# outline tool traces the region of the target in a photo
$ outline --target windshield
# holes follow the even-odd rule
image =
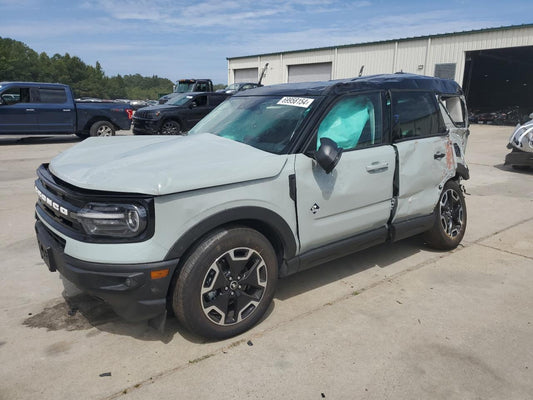
[[[180,95],[179,95],[170,99],[166,104],[180,106],[185,104],[193,98],[193,96],[184,94]]]
[[[296,97],[270,96],[241,96],[229,98],[203,119],[191,130],[188,134],[209,133],[250,145],[256,148],[276,154],[285,154],[296,130],[311,111],[316,99],[311,97],[302,98]]]
[[[239,89],[239,85],[241,84],[238,83],[234,83],[230,85],[225,88],[225,90],[237,90]]]
[[[182,93],[191,92],[193,88],[194,84],[194,82],[178,82],[178,84],[175,89],[175,92],[178,93]]]

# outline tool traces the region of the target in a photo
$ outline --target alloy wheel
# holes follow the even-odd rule
[[[448,189],[442,194],[440,202],[440,220],[444,233],[451,238],[455,238],[461,231],[464,221],[463,207],[459,193],[452,189]]]
[[[229,250],[216,259],[209,268],[202,282],[201,293],[201,306],[206,317],[215,324],[226,326],[239,323],[252,315],[262,299],[267,286],[267,267],[264,260],[258,252],[250,248],[241,247]]]

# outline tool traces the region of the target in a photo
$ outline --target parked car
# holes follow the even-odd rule
[[[187,93],[181,94],[171,99],[165,104],[146,107],[139,109],[135,114],[133,118],[133,133],[136,135],[156,134],[167,135],[174,135],[181,134],[188,131],[199,121],[229,96],[224,93],[209,92],[205,93],[199,93]]]
[[[124,104],[97,102],[93,101],[81,102],[74,101],[70,86],[61,84],[18,82],[0,82],[0,134],[75,134],[83,138],[90,136],[109,136],[114,135],[116,130],[130,130],[133,110],[129,105]]]
[[[257,83],[247,82],[242,82],[238,83],[229,84],[226,88],[219,90],[228,94],[233,94],[237,92],[255,88],[257,87],[261,87],[262,85]]]
[[[278,279],[379,243],[396,241],[422,233],[430,246],[443,250],[454,249],[463,239],[467,223],[467,211],[461,182],[470,177],[464,155],[469,130],[463,92],[454,81],[407,74],[371,76],[337,81],[268,86],[234,94],[208,115],[185,136],[112,138],[104,142],[90,139],[71,148],[37,170],[36,232],[41,255],[51,272],[58,270],[66,279],[110,304],[118,315],[130,320],[149,319],[162,329],[168,306],[182,324],[197,335],[221,339],[242,333],[257,323],[271,304]]]
[[[159,100],[159,104],[164,104],[174,97],[175,97],[182,93],[201,92],[213,92],[213,82],[209,79],[184,79],[177,81],[174,87],[173,93],[171,93],[161,97]]]
[[[505,165],[510,165],[515,169],[520,169],[518,170],[527,169],[533,166],[533,113],[529,115],[530,120],[521,125],[517,125],[509,140],[508,146],[506,147],[512,151],[506,155],[505,161]]]

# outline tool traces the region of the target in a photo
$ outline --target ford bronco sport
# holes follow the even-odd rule
[[[206,337],[225,338],[246,331],[261,319],[273,298],[278,277],[282,277],[377,244],[396,241],[423,232],[428,244],[439,249],[454,249],[460,242],[466,230],[467,214],[461,180],[470,178],[464,155],[468,133],[466,105],[460,88],[454,81],[407,74],[362,77],[349,80],[278,85],[249,90],[229,98],[195,126],[185,137],[114,137],[85,140],[38,168],[36,229],[40,252],[50,271],[57,271],[83,290],[108,302],[119,316],[129,320],[150,319],[162,328],[169,308],[190,331]]]

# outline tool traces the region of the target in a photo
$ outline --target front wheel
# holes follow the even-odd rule
[[[211,233],[198,244],[186,260],[179,274],[175,278],[172,291],[172,308],[179,321],[192,332],[204,337],[220,339],[237,335],[249,329],[264,315],[272,300],[276,288],[278,264],[276,254],[270,242],[260,233],[252,229],[244,227],[221,228]]]
[[[162,135],[179,135],[181,132],[181,128],[180,124],[176,121],[172,120],[168,120],[163,122],[160,129],[159,133]]]
[[[114,125],[107,121],[98,121],[93,124],[90,129],[90,136],[114,136],[115,134],[115,130]]]
[[[425,233],[424,238],[431,247],[443,250],[450,250],[457,247],[465,234],[467,222],[467,215],[466,204],[463,193],[459,184],[455,181],[448,181],[445,185],[440,196],[439,201],[435,209],[435,219],[433,227]]]

